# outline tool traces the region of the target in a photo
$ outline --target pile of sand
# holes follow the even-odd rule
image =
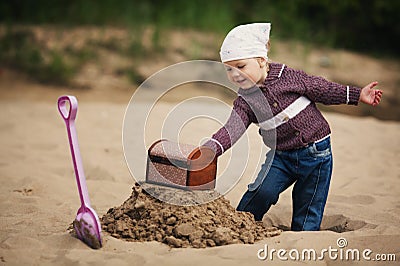
[[[237,212],[223,196],[213,201],[201,205],[183,206],[168,204],[153,197],[148,192],[169,195],[177,197],[187,197],[188,193],[178,189],[148,185],[144,189],[136,183],[131,195],[121,206],[109,209],[107,213],[101,218],[103,229],[108,232],[114,237],[130,241],[159,241],[173,247],[188,247],[201,248],[225,245],[236,243],[252,244],[256,241],[266,238],[279,235],[281,231],[273,227],[265,228],[261,222],[256,222],[252,214],[244,212]],[[210,192],[204,192],[204,196],[209,196]],[[197,198],[202,192],[196,192]]]

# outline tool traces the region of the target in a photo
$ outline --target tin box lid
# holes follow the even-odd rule
[[[177,160],[186,161],[191,152],[195,149],[196,149],[196,146],[188,144],[180,143],[178,143],[163,139],[153,144],[149,149],[149,154],[151,155],[158,156],[170,159]]]

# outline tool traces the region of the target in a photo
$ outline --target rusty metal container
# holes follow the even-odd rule
[[[162,139],[153,143],[148,150],[148,154],[146,172],[146,182],[161,185],[175,187],[192,190],[210,190],[215,188],[217,165],[217,159],[213,150],[205,146],[198,147],[191,145],[172,142],[168,140]]]

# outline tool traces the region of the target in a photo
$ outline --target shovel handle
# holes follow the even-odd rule
[[[82,207],[85,208],[90,206],[90,202],[86,183],[86,179],[84,174],[82,161],[79,148],[77,135],[75,125],[75,119],[77,114],[78,104],[76,97],[67,95],[65,95],[58,98],[58,109],[66,125],[72,158],[76,180],[77,184]]]
[[[58,98],[58,109],[61,115],[65,122],[71,122],[75,120],[77,112],[78,104],[76,97],[67,95],[65,95]],[[67,107],[67,103],[69,104],[69,108]]]

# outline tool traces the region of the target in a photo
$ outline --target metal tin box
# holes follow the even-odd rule
[[[148,154],[146,172],[146,182],[155,184],[175,187],[193,190],[209,190],[215,188],[217,165],[217,159],[213,150],[207,147],[203,146],[198,147],[186,144],[181,144],[162,139],[153,143],[148,150]]]

